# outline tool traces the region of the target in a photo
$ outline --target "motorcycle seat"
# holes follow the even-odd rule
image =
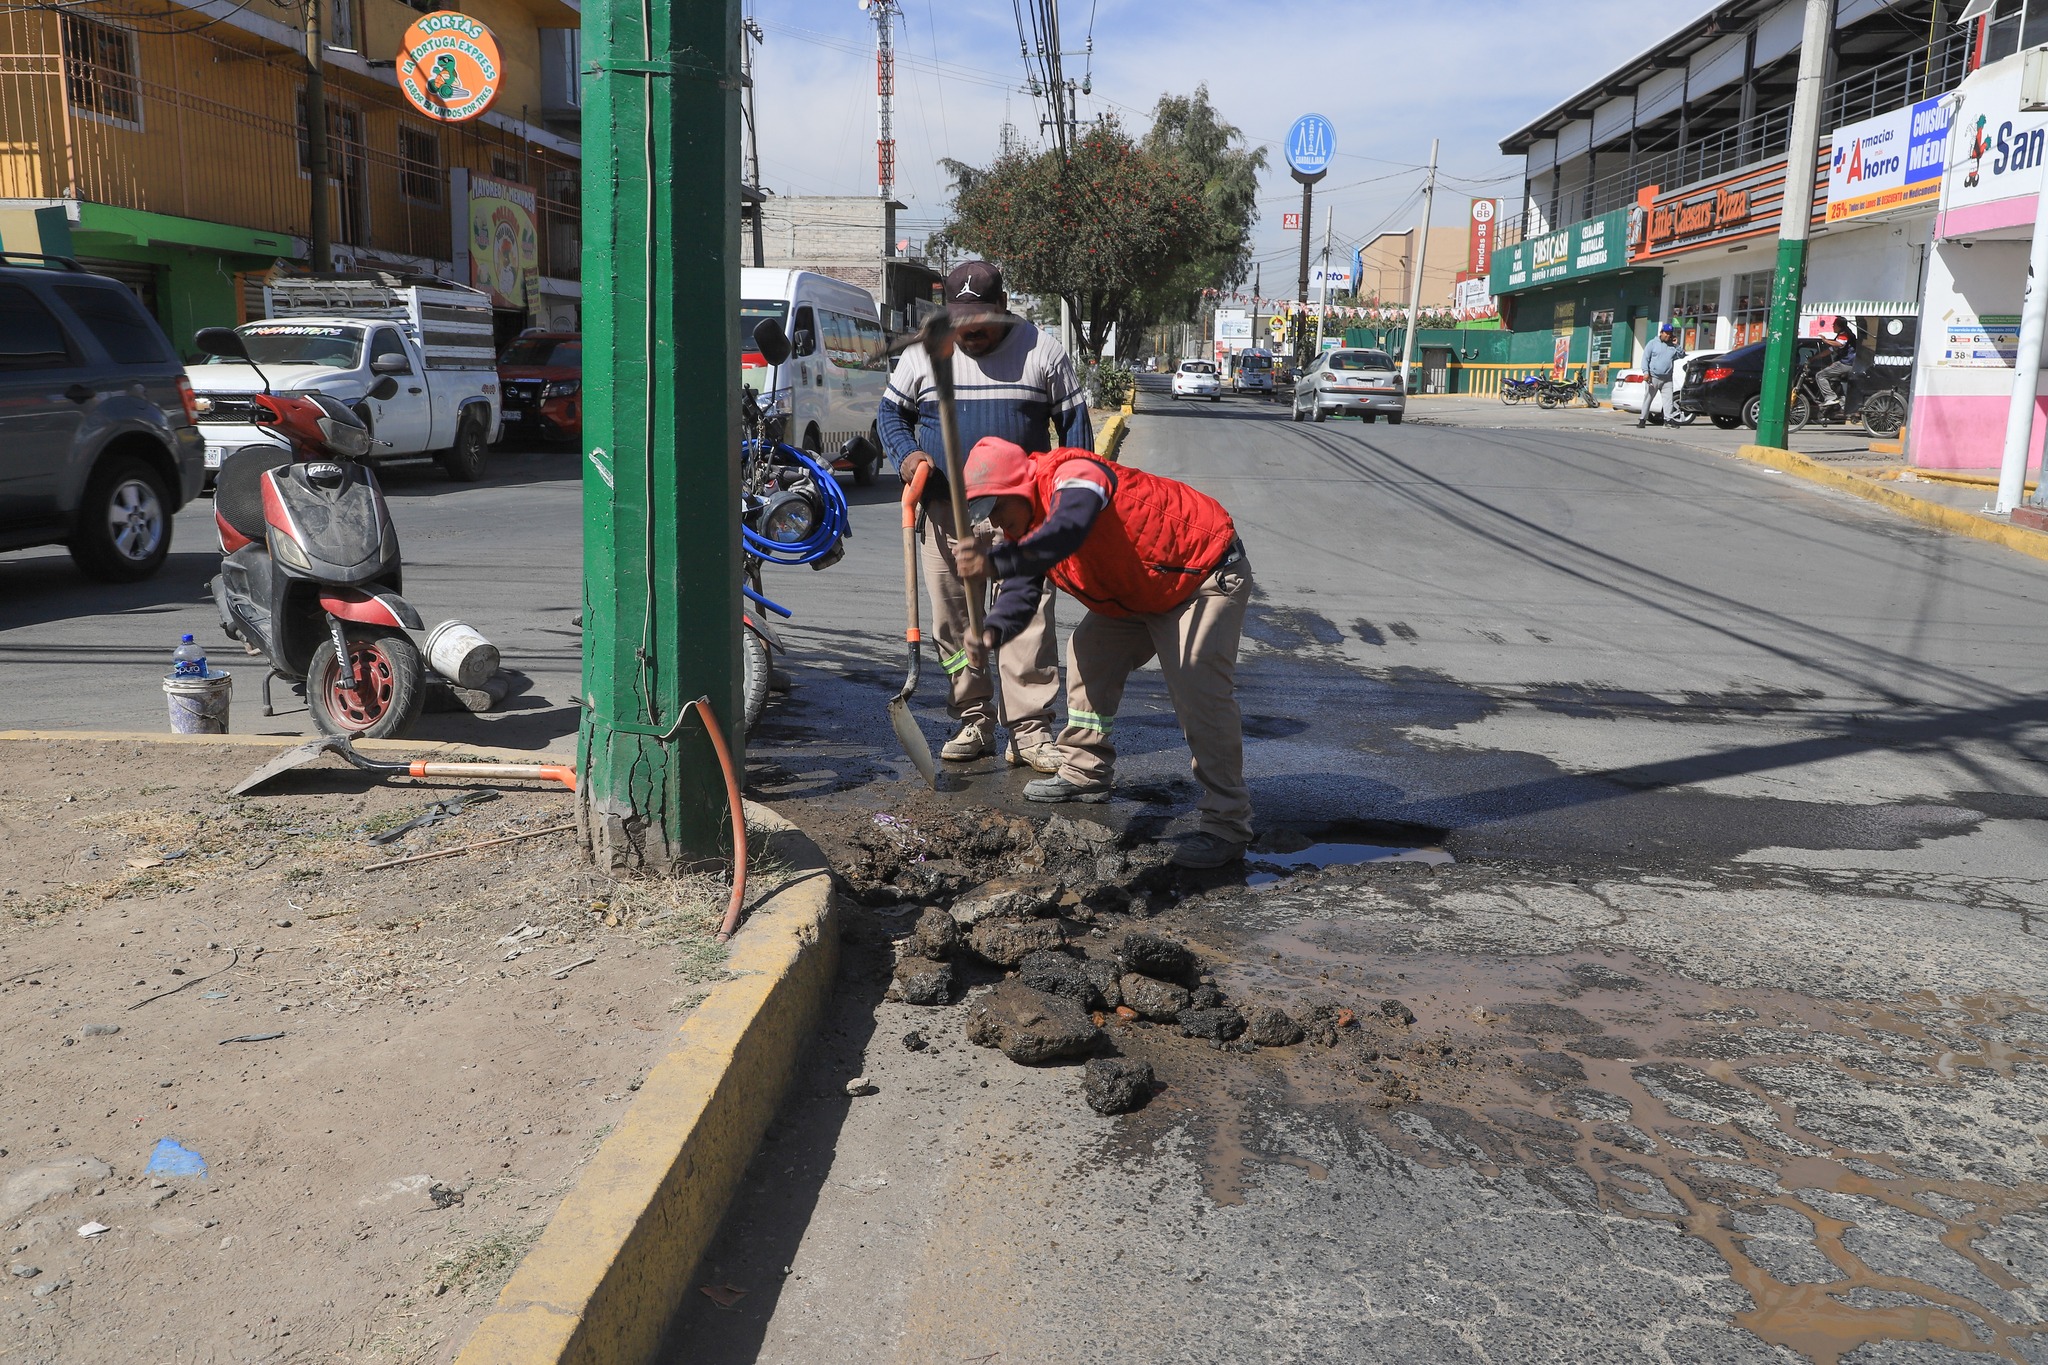
[[[289,464],[292,458],[290,450],[281,446],[241,448],[224,460],[216,477],[215,508],[218,515],[239,534],[252,540],[263,541],[265,534],[262,488],[262,475],[269,470]]]

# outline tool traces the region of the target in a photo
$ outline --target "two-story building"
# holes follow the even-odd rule
[[[1923,0],[1838,0],[1828,53],[1818,144],[1805,150],[1788,147],[1805,5],[1802,0],[1727,0],[1523,126],[1501,142],[1502,152],[1525,158],[1523,211],[1503,227],[1491,277],[1505,322],[1532,357],[1540,350],[1570,365],[1628,364],[1660,321],[1676,321],[1688,351],[1723,351],[1764,338],[1781,213],[1807,212],[1813,231],[1801,312],[1807,329],[1848,314],[1883,339],[1888,359],[1908,365],[1935,208],[1930,195],[1860,195],[1846,163],[1832,179],[1841,202],[1831,209],[1830,184],[1836,133],[1895,117],[1953,90],[1999,37],[1981,20],[1954,26],[1960,7]],[[1814,155],[1821,172],[1812,204],[1782,205],[1787,156]]]
[[[381,266],[424,271],[493,289],[503,332],[525,325],[577,326],[580,300],[580,167],[576,0],[464,0],[452,7],[490,27],[503,57],[504,81],[495,106],[473,122],[444,125],[417,112],[399,93],[394,67],[404,29],[435,3],[376,0],[86,0],[75,4],[0,7],[0,248],[70,255],[131,285],[183,349],[196,329],[261,316],[261,282],[273,271],[306,268],[312,191],[305,120],[307,6],[319,5],[330,172],[328,211],[335,267]],[[507,234],[515,241],[510,253],[493,248]]]

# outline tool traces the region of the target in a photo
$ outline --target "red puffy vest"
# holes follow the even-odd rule
[[[1055,501],[1055,474],[1059,466],[1075,459],[1089,459],[1107,471],[1113,493],[1078,552],[1053,567],[1047,576],[1059,587],[1091,609],[1109,616],[1150,615],[1174,610],[1188,600],[1225,557],[1237,535],[1229,512],[1216,500],[1186,484],[1130,467],[1104,463],[1085,450],[1065,447],[1033,456],[1038,505],[1042,516]]]

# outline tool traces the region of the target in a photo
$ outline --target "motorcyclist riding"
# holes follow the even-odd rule
[[[1854,360],[1857,342],[1853,329],[1846,318],[1837,318],[1834,325],[1834,334],[1815,355],[1810,364],[1813,369],[1815,382],[1825,408],[1842,408],[1845,402],[1832,381],[1839,379],[1845,381],[1854,374]]]

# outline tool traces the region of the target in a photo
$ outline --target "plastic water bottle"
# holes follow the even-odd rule
[[[173,655],[173,667],[171,676],[181,678],[205,678],[208,674],[208,665],[202,646],[198,645],[191,634],[184,634]]]

